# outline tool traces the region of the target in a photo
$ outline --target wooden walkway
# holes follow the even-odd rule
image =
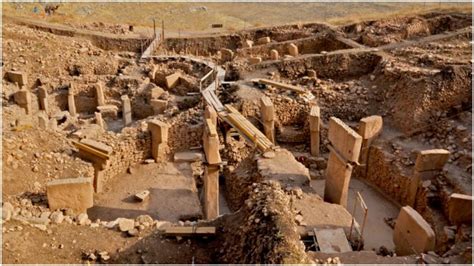
[[[237,132],[261,151],[264,152],[269,150],[274,147],[273,143],[257,128],[249,121],[236,109],[230,105],[223,105],[220,101],[216,94],[216,90],[220,83],[224,82],[225,72],[223,68],[212,62],[201,59],[188,56],[155,56],[151,57],[161,60],[170,59],[177,59],[181,58],[186,60],[204,64],[212,70],[200,80],[200,91],[205,101],[215,109],[220,119],[224,121],[237,130]],[[211,80],[212,78],[212,82],[203,89],[202,85]]]

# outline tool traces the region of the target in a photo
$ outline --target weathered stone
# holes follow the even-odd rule
[[[451,223],[456,225],[465,223],[470,225],[472,221],[472,208],[473,196],[469,195],[465,195],[456,193],[450,195],[448,202],[448,216]]]
[[[217,113],[214,108],[209,105],[206,105],[204,113],[204,117],[205,119],[209,119],[211,120],[213,124],[217,126],[217,121],[218,117]]]
[[[49,120],[46,114],[42,112],[43,113],[38,114],[38,124],[40,129],[48,129],[49,125]]]
[[[315,70],[309,69],[311,70],[307,70],[307,76],[311,78],[317,78],[317,74]]]
[[[78,225],[88,225],[92,222],[91,221],[88,217],[87,213],[82,213],[80,214],[76,217],[76,221]]]
[[[435,246],[435,233],[429,224],[425,221],[421,215],[412,208],[408,206],[406,206],[401,209],[395,225],[393,239],[395,246],[396,255],[400,256],[423,253],[434,250]]]
[[[104,117],[110,117],[115,119],[116,118],[117,118],[118,111],[118,107],[114,105],[106,105],[102,106],[98,106],[97,109],[102,115]]]
[[[346,160],[354,162],[358,162],[362,141],[362,137],[359,135],[352,129],[339,119],[331,116],[329,123],[328,137],[330,141],[338,153]]]
[[[95,117],[96,123],[101,129],[105,129],[106,128],[104,122],[103,117],[102,119],[102,114],[99,112],[95,112]]]
[[[264,131],[265,136],[273,143],[275,143],[275,133],[274,129],[275,119],[275,112],[273,103],[269,97],[265,96],[262,96],[260,100],[260,105],[261,115],[263,123]]]
[[[59,179],[48,182],[47,187],[47,193],[48,203],[51,210],[55,210],[65,208],[70,208],[79,213],[86,212],[87,209],[93,206],[93,193],[92,180],[89,178],[69,178],[67,179]]]

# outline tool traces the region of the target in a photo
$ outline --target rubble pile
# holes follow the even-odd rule
[[[226,234],[226,240],[221,250],[220,259],[226,263],[261,263],[265,262],[272,263],[307,263],[308,260],[304,251],[304,247],[303,243],[299,241],[293,214],[289,204],[289,198],[281,188],[279,182],[267,181],[263,181],[265,182],[252,184],[250,194],[244,205],[235,215],[241,216],[243,223],[239,225],[235,225],[224,229]]]

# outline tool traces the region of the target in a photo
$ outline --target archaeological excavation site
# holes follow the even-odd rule
[[[168,30],[169,21],[157,17],[147,32],[134,25],[52,23],[41,17],[16,16],[3,12],[2,105],[3,124],[2,147],[2,262],[7,264],[26,263],[88,264],[159,263],[384,264],[472,264],[472,11],[443,10],[334,24],[323,22],[285,23],[200,33]],[[59,18],[62,6],[50,7],[44,17]],[[212,12],[204,7],[195,12]],[[223,24],[213,24],[208,27],[219,28]]]

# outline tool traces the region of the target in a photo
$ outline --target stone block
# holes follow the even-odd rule
[[[181,78],[181,74],[178,72],[175,73],[167,76],[165,78],[166,85],[168,89],[172,89],[178,85],[179,85],[180,80]]]
[[[420,172],[424,171],[437,170],[442,170],[449,158],[450,152],[446,150],[442,149],[434,149],[430,150],[424,150],[419,153],[416,160],[415,165],[415,170]]]
[[[262,62],[262,58],[260,57],[251,57],[248,59],[248,63],[251,64],[257,64]]]
[[[396,222],[393,234],[393,241],[395,245],[395,251],[398,256],[403,256],[413,254],[425,253],[429,251],[433,251],[435,247],[435,233],[429,224],[425,221],[421,215],[412,208],[408,206],[406,206],[401,209]]]
[[[270,51],[270,56],[271,60],[278,60],[279,58],[279,54],[277,50],[273,49]]]
[[[147,200],[148,198],[149,200],[150,192],[151,191],[145,190],[135,194],[135,198],[139,201],[142,202]]]
[[[165,92],[163,88],[159,87],[153,87],[150,91],[150,100],[155,99],[157,99]]]
[[[59,209],[68,208],[72,209],[76,213],[84,213],[89,208],[93,206],[93,189],[92,182],[91,178],[69,178],[67,179],[59,179],[51,181],[47,183],[47,195],[49,207],[52,211]]]
[[[99,112],[95,112],[95,117],[96,123],[101,129],[105,129],[106,128],[105,125],[104,121],[102,117],[102,114]]]
[[[233,60],[234,54],[232,50],[224,48],[223,48],[219,51],[221,51],[221,58],[224,62],[231,61]]]
[[[344,159],[353,162],[357,162],[359,157],[362,141],[362,137],[358,134],[352,129],[339,119],[331,116],[329,123],[328,137],[330,141],[334,147]]]
[[[155,116],[157,114],[163,114],[167,108],[168,104],[168,102],[167,100],[153,99],[150,101],[150,105],[152,106]]]
[[[270,37],[266,36],[268,37],[262,37],[256,40],[258,41],[256,43],[260,45],[265,44],[267,44],[271,42],[271,41]]]
[[[293,43],[290,43],[288,46],[288,51],[289,55],[293,56],[295,57],[299,55],[298,47]]]
[[[364,139],[369,139],[373,138],[377,136],[381,133],[383,125],[383,120],[381,116],[374,115],[372,116],[366,117],[361,119],[359,124],[359,128],[358,132],[360,136]]]
[[[189,162],[204,161],[204,155],[200,152],[196,152],[186,151],[184,152],[178,152],[174,154],[174,162]]]
[[[455,193],[450,195],[448,202],[448,216],[451,223],[456,225],[465,223],[466,224],[472,224],[472,208],[473,196]]]
[[[326,178],[324,194],[324,201],[332,203],[339,204],[345,207],[347,206],[348,189],[353,168],[351,164],[347,163],[335,150],[331,148],[327,165],[326,174]]]
[[[12,81],[10,82],[16,83],[21,87],[27,84],[27,74],[19,71],[8,71],[6,74],[7,80]]]
[[[243,42],[243,46],[241,47],[246,48],[252,48],[252,47],[254,43],[254,42],[250,40],[246,40]]]
[[[205,172],[203,180],[204,186],[204,207],[205,217],[208,221],[217,218],[219,215],[219,166],[211,165],[205,166]]]

